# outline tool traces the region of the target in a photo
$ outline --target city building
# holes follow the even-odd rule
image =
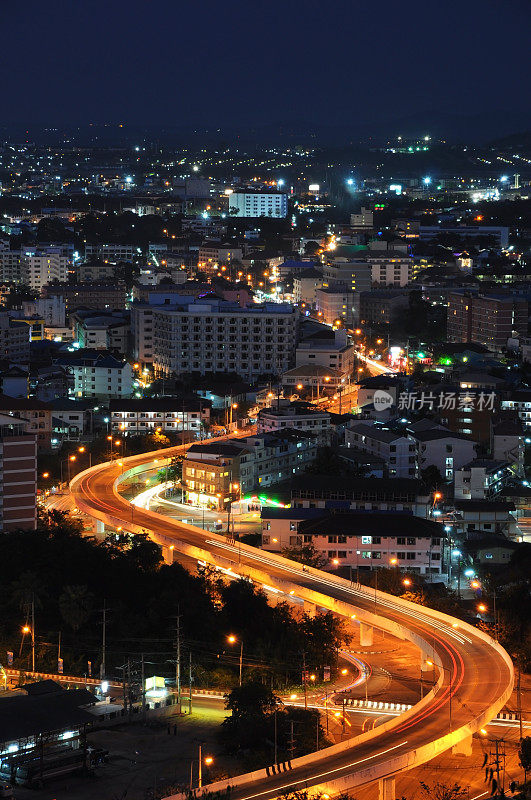
[[[201,438],[202,433],[210,421],[210,411],[211,403],[207,400],[188,398],[182,399],[178,398],[162,397],[163,398],[129,399],[113,399],[109,401],[109,414],[112,431],[116,433],[121,432],[125,435],[143,435],[159,431],[163,433],[179,433],[185,431],[191,431],[197,438]]]
[[[274,407],[264,408],[258,412],[257,423],[257,432],[260,433],[281,431],[285,429],[301,430],[315,434],[321,444],[328,443],[331,436],[331,416],[327,411],[321,410],[308,403],[287,403],[278,402]]]
[[[355,292],[370,291],[372,282],[372,267],[365,258],[361,259],[354,259],[347,257],[337,256],[330,259],[323,267],[323,288],[342,286],[347,292]]]
[[[46,327],[65,327],[65,316],[66,306],[62,297],[57,294],[49,298],[39,298],[35,300],[23,301],[22,306],[23,315],[28,318],[33,317],[43,318],[42,319]]]
[[[275,513],[266,511],[263,520],[262,542],[264,549],[279,551],[284,547],[310,544],[328,560],[330,567],[346,566],[358,570],[365,570],[394,567],[413,573],[425,575],[440,575],[443,570],[443,544],[444,530],[441,524],[404,513],[393,513],[350,511],[324,511],[321,516],[291,521],[295,530],[288,532],[290,544],[286,542],[285,525],[275,525]]]
[[[51,451],[52,425],[52,410],[49,404],[34,398],[16,398],[5,395],[0,395],[0,413],[21,419],[24,423],[24,432],[35,437],[39,453]]]
[[[347,446],[352,446],[384,459],[387,465],[389,478],[415,478],[418,473],[418,450],[417,443],[413,437],[406,433],[397,433],[378,424],[371,425],[364,422],[352,422],[345,432],[345,441]]]
[[[37,523],[36,505],[37,489],[37,444],[35,435],[27,432],[28,422],[0,412],[0,530],[35,530]]]
[[[352,292],[344,288],[340,285],[333,285],[335,286],[318,288],[315,291],[315,304],[320,320],[329,325],[338,325],[351,326],[357,324],[359,316],[359,297]]]
[[[26,251],[26,257],[28,280],[29,286],[33,289],[39,291],[47,284],[54,282],[63,283],[67,281],[68,277],[68,272],[69,260],[67,256],[63,255],[61,249],[49,247],[43,250]]]
[[[267,374],[278,374],[286,370],[293,363],[298,334],[298,311],[289,305],[273,303],[256,304],[243,308],[237,303],[216,299],[204,299],[184,304],[153,307],[151,336],[153,336],[153,363],[156,375],[181,375],[185,373],[233,372],[248,380]],[[135,353],[147,355],[144,345],[135,342]],[[140,332],[140,327],[135,327],[135,341]],[[145,323],[143,327],[147,337],[147,327]]]
[[[527,335],[528,317],[528,300],[522,297],[503,294],[477,294],[463,290],[458,290],[449,293],[448,304],[448,316],[447,338],[449,342],[477,342],[495,351],[503,351],[507,346],[507,340],[514,336]]]
[[[27,324],[12,317],[9,312],[0,312],[0,359],[21,363],[26,363],[29,361],[30,349],[30,330]]]
[[[426,519],[432,506],[432,499],[425,485],[420,480],[411,478],[357,478],[349,476],[308,475],[293,478],[291,485],[291,504],[293,508],[311,508],[371,511],[402,511]]]
[[[141,254],[141,249],[131,244],[109,243],[99,243],[93,244],[87,243],[85,246],[85,262],[98,261],[118,263],[121,262],[131,262]]]
[[[323,325],[320,329],[308,335],[303,335],[297,346],[295,353],[295,366],[318,365],[330,368],[334,368],[345,374],[349,375],[353,372],[355,357],[355,349],[344,330],[334,331]]]
[[[397,317],[407,309],[409,305],[409,294],[407,291],[398,289],[372,289],[374,290],[361,292],[359,296],[359,325],[377,326],[388,325],[395,321]]]
[[[95,259],[86,261],[76,264],[76,275],[78,282],[82,283],[91,282],[98,282],[113,278],[116,265],[112,262]]]
[[[444,429],[435,427],[431,429],[421,430],[410,433],[418,444],[418,459],[419,469],[423,470],[430,466],[437,467],[443,480],[448,481],[453,480],[455,471],[475,458],[477,445],[469,437]]]
[[[128,312],[122,311],[97,312],[90,310],[81,309],[70,315],[70,319],[73,330],[74,338],[81,348],[108,350],[124,355],[128,355],[130,348],[130,318]]]
[[[201,245],[199,249],[198,260],[197,266],[200,271],[210,275],[217,274],[223,267],[227,268],[234,261],[241,261],[243,254],[242,249],[234,246],[229,243],[218,242],[210,240],[206,240]]]
[[[255,218],[262,217],[283,218],[287,216],[287,196],[284,192],[272,191],[262,192],[245,190],[247,191],[234,191],[229,197],[229,215],[242,218]]]
[[[293,299],[296,304],[300,305],[305,304],[306,306],[313,307],[316,305],[316,290],[322,286],[322,273],[313,267],[309,267],[298,272],[293,277]]]
[[[121,359],[106,351],[94,350],[79,350],[72,353],[61,353],[54,358],[54,363],[67,369],[73,377],[74,382],[72,392],[75,397],[95,397],[100,399],[127,398],[131,396],[133,388],[133,375],[131,365],[126,361]]]
[[[41,294],[44,298],[60,297],[64,299],[67,311],[71,312],[82,307],[97,310],[105,310],[124,309],[126,301],[126,284],[120,280],[110,283],[98,284],[94,283],[64,284],[59,286],[49,285],[43,287]]]
[[[371,267],[371,278],[374,285],[386,286],[405,287],[410,283],[413,277],[413,272],[414,258],[400,251],[386,250],[370,250],[367,254],[367,260]]]
[[[455,469],[454,482],[454,500],[491,500],[505,488],[513,476],[513,473],[508,462],[498,460],[477,458]]]
[[[285,394],[292,394],[305,389],[310,389],[315,392],[317,398],[323,391],[343,389],[348,385],[350,377],[350,372],[345,372],[332,367],[327,367],[317,364],[309,364],[296,367],[284,372],[281,379]]]

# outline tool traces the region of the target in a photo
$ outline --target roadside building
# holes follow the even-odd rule
[[[200,438],[203,431],[210,422],[210,413],[211,403],[207,400],[192,398],[163,397],[141,399],[133,398],[111,399],[108,405],[112,431],[116,433],[121,432],[125,435],[143,435],[157,432],[178,434],[186,430],[192,432],[196,438]]]

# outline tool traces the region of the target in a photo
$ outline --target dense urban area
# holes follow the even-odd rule
[[[211,130],[187,137],[167,129],[158,135],[120,124],[0,136],[0,605],[0,798],[189,798],[194,793],[242,798],[398,800],[531,797],[531,709],[531,332],[531,133],[484,142],[443,140],[429,131],[321,145],[313,137],[286,132],[265,142],[225,138]],[[438,711],[421,717],[427,741],[449,741],[405,766],[340,784],[331,775],[403,746],[414,733],[392,735],[392,725],[431,699]],[[288,772],[320,752],[322,774],[291,780]],[[361,735],[361,743],[337,762],[325,753]],[[420,621],[405,635],[401,609]],[[447,666],[435,643],[439,635],[455,666]],[[452,739],[458,721],[470,729]],[[250,789],[235,778],[250,772]],[[445,731],[431,734],[437,718]]]

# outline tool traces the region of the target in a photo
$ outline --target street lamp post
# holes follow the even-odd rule
[[[243,654],[243,641],[244,640],[240,639],[240,646],[239,669],[239,685],[241,688],[242,682],[242,676]],[[238,641],[235,635],[230,635],[228,638],[229,643],[233,644]]]

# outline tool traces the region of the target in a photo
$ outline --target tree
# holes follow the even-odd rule
[[[225,706],[230,711],[235,719],[261,717],[272,713],[280,706],[281,700],[269,688],[259,681],[249,681],[240,686],[234,688],[225,698]]]
[[[431,800],[465,800],[468,796],[468,791],[456,783],[452,785],[438,782],[430,786],[421,781],[420,784],[422,791],[422,796]]]
[[[93,596],[88,590],[86,586],[73,585],[71,586],[65,586],[62,594],[59,598],[59,610],[64,621],[75,633],[89,620],[93,605]]]
[[[530,769],[531,771],[531,737],[525,737],[521,740],[518,753],[519,759],[521,765],[524,770],[524,782],[527,782],[527,774]]]
[[[440,488],[443,482],[441,474],[438,468],[434,465],[430,465],[423,470],[421,470],[421,479],[426,485],[429,490],[434,490]]]
[[[324,554],[317,550],[312,543],[302,544],[291,547],[285,548],[281,551],[283,556],[308,566],[314,567],[319,569],[322,568],[328,564],[328,559]]]

